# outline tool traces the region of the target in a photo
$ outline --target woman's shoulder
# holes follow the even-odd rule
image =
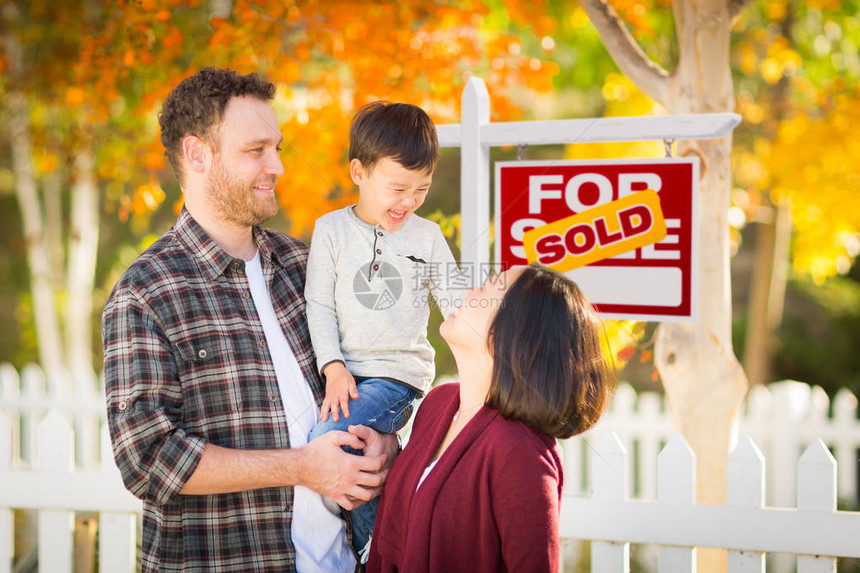
[[[518,455],[528,451],[553,458],[557,458],[556,439],[520,421],[508,419],[498,415],[493,421],[487,434],[494,443],[496,449],[500,450],[504,456]]]
[[[455,383],[444,383],[433,387],[420,402],[417,407],[414,420],[413,429],[424,427],[443,416],[445,411],[452,407],[452,402],[458,399],[459,391],[459,384]]]
[[[419,409],[426,409],[426,411],[443,409],[459,396],[459,383],[451,382],[446,382],[438,385],[431,389],[423,399],[420,404]]]
[[[424,399],[424,402],[430,401],[432,403],[440,402],[445,403],[449,402],[453,397],[458,395],[460,384],[456,382],[444,382],[433,387]]]
[[[410,433],[410,442],[413,435],[427,435],[445,416],[447,410],[453,414],[459,394],[459,384],[453,383],[446,383],[437,386],[430,390],[417,406],[414,419]]]

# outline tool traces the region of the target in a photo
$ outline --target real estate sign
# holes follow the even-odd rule
[[[521,161],[496,163],[495,221],[496,225],[496,261],[508,267],[527,264],[536,261],[564,273],[579,284],[605,317],[657,321],[692,322],[696,315],[697,225],[697,202],[699,167],[698,158],[666,158],[658,159],[571,161]]]

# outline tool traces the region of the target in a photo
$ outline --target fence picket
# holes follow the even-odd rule
[[[119,473],[112,454],[112,450],[108,426],[105,423],[100,430],[100,466],[101,470],[107,472],[116,471],[118,476]]]
[[[92,468],[98,466],[99,456],[99,429],[101,416],[96,412],[87,411],[76,415],[74,420],[76,456],[79,467],[86,468]],[[75,376],[74,381],[76,398],[88,402],[100,400],[96,390],[97,379],[94,373],[90,372],[84,375]]]
[[[619,543],[613,542],[593,541],[591,545],[591,573],[630,573],[629,543]]]
[[[14,399],[18,397],[20,385],[18,373],[14,366],[7,362],[0,363],[0,398],[7,399]]]
[[[695,468],[695,455],[680,433],[675,433],[659,455],[658,466],[658,500],[662,503],[680,504],[692,506],[695,502],[696,473]],[[696,568],[696,549],[691,547],[660,546],[658,562],[660,573],[693,573]]]
[[[627,498],[627,467],[626,459],[627,453],[618,435],[610,431],[596,443],[592,458],[592,475],[591,482],[594,498],[609,502],[614,501],[621,502]],[[629,573],[630,566],[629,553],[629,543],[620,542],[593,541],[591,549],[591,573]]]
[[[105,572],[134,573],[136,565],[135,540],[136,525],[137,517],[133,514],[104,511],[100,513],[99,524],[100,537],[99,552],[100,570]]]
[[[18,399],[20,395],[20,380],[18,372],[10,363],[2,363],[0,366],[0,398],[3,401],[13,401]],[[20,459],[21,453],[20,417],[17,411],[6,411],[11,430],[11,440],[10,463]]]
[[[612,410],[614,415],[622,418],[631,419],[636,417],[636,408],[637,396],[635,390],[629,385],[625,384],[618,387],[612,401]],[[634,494],[633,489],[635,481],[634,470],[634,464],[625,464],[625,481],[626,485],[625,494],[629,496]],[[639,433],[625,432],[621,434],[616,433],[616,436],[623,445],[626,452],[634,452],[634,436]]]
[[[812,386],[810,393],[808,416],[808,423],[804,425],[804,429],[810,433],[817,436],[826,436],[828,433],[830,400],[825,391],[819,386]]]
[[[792,471],[788,471],[777,480],[775,475],[768,483],[768,491],[773,493],[769,502],[776,506],[793,507],[796,499],[796,473],[792,467],[796,462],[801,449],[799,430],[809,407],[811,396],[811,388],[804,384],[792,381],[785,381],[772,385],[773,399],[772,411],[780,415],[770,418],[775,425],[774,433],[780,439],[774,439],[770,445],[770,453],[768,457],[774,468],[792,468]]]
[[[39,564],[40,570],[55,573],[72,573],[72,549],[73,513],[67,510],[41,509],[39,513],[38,546]],[[47,473],[51,472],[68,475],[72,470],[73,450],[73,438],[70,426],[64,416],[57,410],[51,410],[39,426],[39,471]]]
[[[764,504],[765,490],[765,460],[760,450],[750,438],[747,436],[742,438],[729,457],[727,467],[727,505],[741,507],[763,508]],[[728,573],[765,573],[765,553],[761,551],[729,551],[727,553]]]
[[[627,451],[615,431],[609,431],[594,445],[594,455],[592,461],[592,486],[593,494],[596,499],[624,501],[627,497]]]
[[[0,573],[10,573],[12,565],[14,546],[14,528],[13,517],[11,509],[0,507]],[[4,412],[0,410],[0,475],[11,470],[12,466],[13,434],[9,418]]]
[[[639,398],[638,415],[642,421],[642,427],[644,431],[639,434],[638,439],[639,446],[638,450],[639,466],[638,478],[639,480],[638,497],[646,499],[655,499],[657,494],[657,461],[660,450],[661,428],[659,423],[661,416],[661,399],[656,393],[643,393]]]
[[[583,466],[581,455],[582,437],[578,435],[562,441],[561,440],[558,444],[562,459],[564,471],[564,492],[570,494],[576,494],[584,491]]]
[[[798,462],[797,475],[798,490],[797,499],[797,508],[801,511],[812,511],[832,513],[836,511],[836,461],[822,440],[817,439],[805,451]],[[836,573],[836,559],[829,557],[820,557],[807,555],[797,555],[797,573]]]
[[[838,495],[850,505],[855,507],[860,501],[857,484],[860,467],[858,467],[858,452],[860,445],[852,435],[852,431],[857,427],[858,421],[857,411],[858,407],[858,399],[846,388],[842,388],[836,394],[833,401],[833,437],[832,441],[838,462]]]
[[[806,450],[798,461],[798,487],[797,506],[799,510],[834,512],[836,508],[836,461],[822,440],[816,439]]]
[[[46,378],[47,384],[47,396],[57,397],[63,400],[71,400],[74,394],[73,382],[71,373],[66,368],[62,368],[46,374],[49,374]]]
[[[34,464],[38,459],[38,438],[39,426],[45,413],[44,409],[35,407],[24,410],[21,415],[21,461],[28,465]],[[39,367],[34,365],[26,365],[20,373],[23,398],[35,404],[45,395],[45,375]]]

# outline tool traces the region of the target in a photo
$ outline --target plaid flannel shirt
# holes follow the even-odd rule
[[[263,572],[295,570],[295,551],[290,537],[294,489],[283,487],[204,496],[178,495],[197,466],[206,443],[241,449],[290,448],[287,422],[281,397],[263,329],[250,293],[243,262],[225,253],[183,208],[176,224],[129,267],[112,291],[102,315],[107,413],[114,456],[128,490],[143,500],[142,571],[188,571]],[[308,331],[303,293],[307,247],[296,239],[259,227],[253,230],[277,318],[319,405],[323,395]]]

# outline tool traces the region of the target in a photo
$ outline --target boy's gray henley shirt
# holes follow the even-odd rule
[[[414,214],[410,215],[399,230],[391,232],[360,220],[351,206],[327,214],[317,220],[310,245],[305,292],[310,333],[320,371],[332,361],[342,361],[354,376],[391,378],[405,383],[423,393],[429,390],[435,375],[434,351],[427,338],[427,326],[431,306],[438,305],[444,317],[456,310],[466,293],[466,278],[460,271],[438,225]]]

